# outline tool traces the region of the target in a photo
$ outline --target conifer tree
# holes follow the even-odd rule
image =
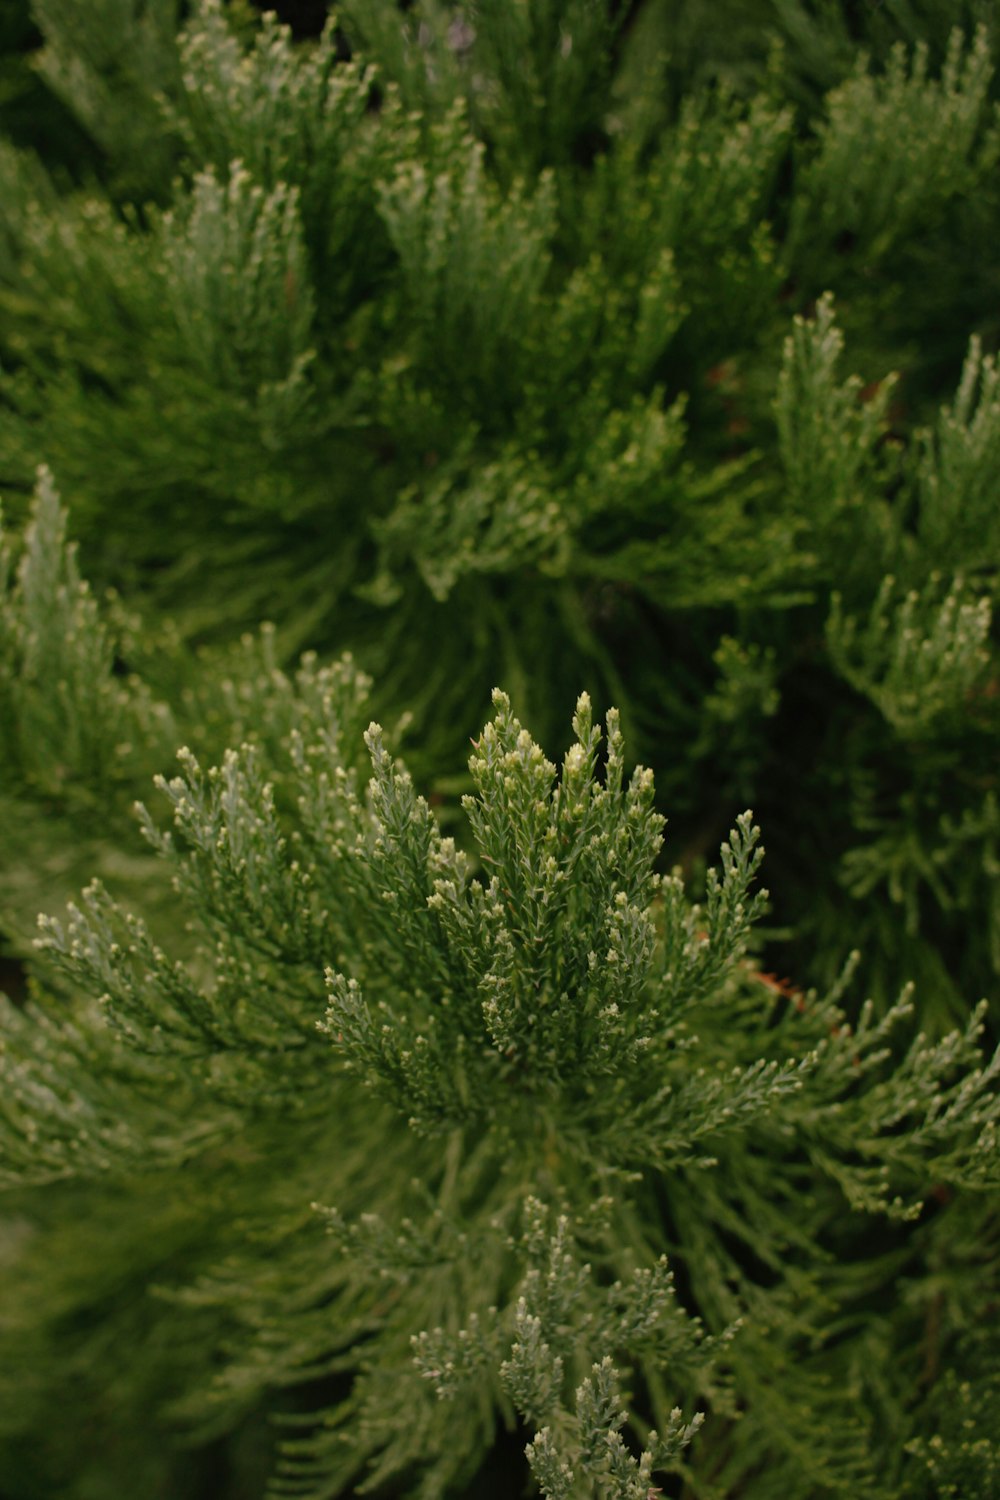
[[[126,1408],[159,1403],[203,1434],[240,1431],[286,1391],[303,1432],[279,1447],[273,1492],[332,1497],[359,1482],[426,1496],[457,1493],[487,1458],[498,1420],[522,1423],[531,1473],[544,1496],[641,1496],[664,1470],[698,1494],[737,1492],[751,1473],[759,1495],[920,1492],[920,1463],[941,1467],[945,1446],[911,1436],[921,1383],[905,1352],[918,1308],[947,1295],[950,1317],[971,1316],[998,1267],[966,1237],[979,1273],[922,1204],[957,1192],[952,1225],[996,1189],[997,1068],[979,1053],[982,1012],[937,1044],[914,1031],[908,995],[880,1018],[869,1003],[852,1025],[843,1010],[852,964],[835,994],[791,992],[761,972],[749,949],[765,894],[753,890],[763,851],[749,814],[739,817],[697,905],[677,873],[657,873],[663,833],[649,770],[627,774],[617,714],[608,714],[605,752],[585,694],[558,772],[498,694],[470,764],[470,856],[445,835],[375,724],[364,733],[370,779],[361,770],[367,682],[348,659],[323,669],[307,659],[294,681],[276,671],[254,685],[251,737],[208,769],[185,747],[177,776],[158,779],[173,825],[141,807],[143,833],[167,866],[194,932],[162,946],[146,920],[94,881],[62,917],[42,917],[37,988],[28,1007],[4,1009],[3,1173],[16,1224],[33,1225],[12,1259],[11,1361],[0,1413],[15,1438],[69,1376],[94,1402],[129,1340]],[[102,626],[79,588],[77,656],[93,662]],[[67,684],[22,673],[19,689],[36,716]],[[29,561],[62,521],[43,480]],[[32,1483],[70,1490],[76,1476],[47,1457]],[[864,1253],[871,1215],[892,1225],[874,1261]],[[995,1458],[987,1436],[959,1461],[986,1474]],[[69,561],[56,550],[47,586],[58,600]],[[106,1302],[106,1284],[127,1275],[134,1291]],[[43,1355],[50,1339],[63,1353],[54,1370]]]
[[[173,0],[43,0],[33,12],[44,42],[35,72],[92,143],[71,178],[58,150],[34,155],[17,128],[0,153],[0,443],[9,512],[45,462],[67,493],[90,575],[121,590],[155,631],[165,603],[187,639],[222,639],[273,618],[283,665],[304,646],[353,651],[375,680],[379,712],[412,714],[414,767],[446,790],[497,680],[548,738],[559,733],[581,682],[600,706],[615,701],[671,804],[688,862],[706,859],[726,820],[705,815],[718,787],[766,816],[782,900],[778,923],[799,936],[776,963],[796,974],[808,960],[831,983],[841,961],[840,910],[848,902],[881,1004],[915,976],[945,1026],[995,980],[1000,938],[985,892],[996,826],[988,748],[997,729],[988,645],[971,640],[964,670],[983,665],[919,731],[865,688],[837,642],[846,627],[857,650],[889,574],[928,628],[952,589],[961,631],[991,602],[996,550],[989,474],[998,426],[992,391],[996,295],[989,247],[1000,228],[994,39],[976,6],[863,7],[732,0],[728,27],[696,5],[611,7],[595,1],[342,6],[320,38],[297,46],[279,22],[203,0],[182,16]],[[787,805],[788,765],[831,766],[845,818],[812,818],[827,792]],[[805,825],[822,853],[804,885],[798,852]],[[873,918],[871,893],[890,897],[890,921]]]
[[[266,1474],[285,1493],[474,1494],[512,1453],[506,1485],[560,1495],[716,1497],[989,1496],[996,1489],[995,1170],[995,1025],[975,1006],[1000,973],[995,596],[997,569],[997,33],[986,0],[850,6],[839,1],[345,0],[320,36],[298,42],[278,20],[220,0],[35,0],[0,19],[0,742],[0,933],[20,962],[0,1041],[4,1166],[0,1492],[5,1500],[262,1494]],[[749,804],[766,832],[772,906],[751,894],[759,850]],[[557,772],[513,715],[561,750],[579,688],[572,744]],[[621,733],[652,772],[624,777]],[[54,1442],[52,1412],[77,1414]]]

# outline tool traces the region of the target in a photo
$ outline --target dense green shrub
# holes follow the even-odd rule
[[[347,2],[320,38],[299,44],[272,18],[205,0],[39,0],[0,39],[0,473],[7,515],[0,623],[0,927],[23,958],[34,913],[58,914],[94,873],[104,884],[35,956],[32,1008],[8,1011],[2,1124],[12,1191],[0,1238],[12,1290],[0,1318],[14,1356],[0,1382],[0,1484],[6,1497],[259,1494],[276,1445],[263,1413],[330,1417],[282,1459],[292,1492],[342,1494],[370,1459],[395,1494],[487,1485],[496,1422],[521,1423],[549,1495],[585,1493],[591,1461],[601,1495],[649,1490],[619,1442],[608,1355],[625,1384],[636,1455],[655,1423],[679,1494],[718,1499],[993,1492],[996,1353],[969,1334],[997,1294],[993,1083],[961,1081],[976,1064],[974,1006],[1000,971],[997,663],[991,614],[1000,549],[997,341],[1000,134],[990,5],[822,0]],[[752,851],[744,824],[701,918],[660,859],[650,781],[616,790],[617,730],[606,790],[595,783],[586,707],[558,789],[505,700],[463,772],[495,681],[546,743],[561,745],[581,686],[603,715],[613,702],[672,819],[669,861],[696,887],[739,808],[751,803],[767,834],[773,905],[752,939],[737,897]],[[179,839],[153,859],[130,812],[182,742],[191,748],[173,796]],[[368,694],[453,846],[378,741],[370,801],[359,768]],[[72,1394],[80,1417],[63,1447],[37,1437]],[[921,1035],[905,1044],[897,995],[912,978]],[[420,1374],[453,1367],[448,1406]],[[196,1433],[196,1456],[172,1454],[169,1430]],[[81,584],[56,487],[95,595]],[[325,1038],[323,967],[335,972]]]
[[[656,1470],[685,1474],[689,1494],[738,1493],[752,1473],[758,1495],[899,1494],[908,1410],[917,1393],[906,1344],[939,1298],[971,1318],[965,1254],[920,1218],[925,1195],[963,1189],[958,1215],[996,1185],[997,1061],[983,1070],[976,1043],[982,1014],[935,1046],[913,1032],[907,997],[880,1020],[870,1002],[851,1026],[840,997],[785,991],[746,955],[763,894],[750,892],[761,856],[749,815],[740,816],[697,907],[678,874],[655,873],[663,836],[649,770],[626,777],[618,715],[609,713],[604,777],[589,699],[581,697],[560,775],[496,693],[494,717],[475,744],[466,809],[478,868],[441,829],[374,724],[365,735],[372,773],[366,794],[358,754],[369,685],[350,661],[247,681],[248,740],[209,770],[185,747],[179,776],[158,782],[174,812],[172,833],[142,809],[144,835],[169,865],[195,934],[163,948],[146,921],[93,882],[63,918],[43,918],[36,994],[27,1009],[5,1009],[3,1171],[36,1252],[14,1257],[4,1422],[28,1423],[70,1374],[134,1415],[165,1396],[202,1434],[235,1429],[282,1387],[296,1387],[314,1426],[278,1460],[279,1493],[339,1495],[361,1476],[427,1496],[452,1492],[485,1461],[499,1415],[524,1419],[530,1466],[545,1496],[643,1496]],[[21,709],[55,701],[73,723],[148,722],[147,698],[100,672],[103,636],[86,593],[80,594],[65,661],[84,662],[90,706],[21,676]],[[18,601],[30,619],[45,536],[58,538],[59,514],[43,481]],[[72,1485],[73,1466],[55,1456],[31,1475],[38,1494]],[[624,1376],[646,1456],[635,1456],[620,1435]],[[39,1307],[56,1292],[43,1320],[59,1358],[55,1372],[38,1359]],[[873,1312],[889,1264],[909,1294]],[[873,1262],[862,1215],[889,1216]],[[150,1277],[158,1294],[139,1314],[134,1298]],[[677,1298],[664,1249],[682,1270],[684,1297]],[[102,1480],[123,1482],[113,1454]]]
[[[154,620],[163,607],[196,640],[274,618],[281,660],[302,646],[353,650],[376,681],[381,712],[415,714],[412,753],[421,776],[453,777],[497,680],[548,737],[559,732],[582,682],[600,706],[614,700],[672,806],[687,861],[704,858],[725,829],[724,806],[752,800],[766,818],[783,895],[776,918],[798,936],[776,963],[798,973],[806,952],[830,982],[841,959],[845,902],[885,1004],[904,977],[920,978],[928,1005],[953,1016],[994,978],[1000,936],[985,892],[997,827],[989,753],[996,720],[991,667],[963,637],[965,688],[919,724],[889,707],[871,630],[904,631],[903,597],[928,621],[954,586],[954,629],[981,621],[997,558],[991,479],[998,429],[992,364],[968,338],[996,335],[997,133],[990,35],[948,29],[936,8],[868,7],[857,24],[836,6],[735,5],[728,33],[697,7],[638,6],[612,16],[595,0],[398,9],[388,0],[343,8],[322,39],[297,48],[280,26],[199,3],[178,32],[175,0],[46,0],[35,9],[46,40],[36,69],[100,149],[101,171],[74,188],[25,148],[4,148],[0,248],[0,465],[11,507],[45,461],[68,494],[88,571]],[[949,650],[933,632],[925,669],[946,676]],[[873,891],[900,907],[879,923]],[[823,851],[802,878],[802,845]],[[887,573],[899,581],[893,604],[880,591]],[[826,816],[831,773],[841,816]]]

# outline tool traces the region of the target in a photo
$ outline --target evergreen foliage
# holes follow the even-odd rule
[[[891,1494],[903,1453],[871,1444],[877,1411],[856,1399],[865,1340],[857,1307],[870,1278],[850,1216],[881,1213],[901,1222],[893,1257],[921,1284],[921,1231],[906,1230],[930,1189],[996,1190],[997,1065],[980,1058],[981,1013],[937,1044],[916,1034],[893,1062],[893,1037],[910,1023],[906,997],[880,1021],[869,1004],[850,1026],[838,997],[782,993],[746,954],[764,894],[750,894],[762,853],[749,814],[739,817],[698,906],[677,875],[655,873],[663,835],[649,770],[626,776],[618,716],[608,714],[604,775],[589,699],[581,697],[559,773],[498,694],[469,766],[475,791],[465,799],[477,866],[440,829],[375,724],[365,734],[372,774],[365,790],[357,752],[368,684],[348,660],[323,670],[306,660],[294,683],[276,672],[262,687],[257,736],[208,770],[185,748],[177,777],[161,781],[174,829],[141,809],[144,834],[168,864],[198,937],[178,961],[141,919],[94,882],[64,918],[42,918],[40,987],[27,1009],[5,1009],[3,1155],[7,1185],[118,1182],[123,1199],[103,1230],[134,1267],[156,1264],[174,1203],[192,1192],[188,1217],[158,1287],[180,1353],[166,1362],[169,1398],[204,1430],[227,1429],[280,1389],[346,1371],[344,1392],[282,1450],[275,1492],[319,1497],[396,1480],[409,1494],[443,1495],[476,1472],[500,1414],[527,1423],[529,1463],[543,1495],[640,1496],[661,1469],[683,1473],[695,1495],[734,1483],[768,1453],[769,1493],[795,1495],[860,1483]],[[147,1310],[151,1368],[135,1350],[136,1393],[163,1381],[157,1313]],[[837,1409],[803,1454],[794,1424],[810,1425],[810,1383]],[[122,1247],[115,1232],[153,1180],[158,1205]],[[82,1285],[76,1362],[102,1360],[82,1314],[95,1289]],[[619,1382],[627,1369],[641,1453],[626,1440]],[[210,1184],[223,1181],[237,1215],[220,1223]],[[684,1268],[685,1298],[676,1297],[664,1252]],[[699,1399],[713,1414],[691,1454]],[[50,1232],[45,1275],[66,1250]],[[39,1246],[15,1277],[40,1274]],[[43,482],[38,523],[54,514]],[[912,1402],[902,1370],[891,1395]],[[909,1315],[894,1306],[883,1338]]]
[[[824,983],[840,965],[839,915],[873,849],[808,810],[767,800],[787,761],[812,763],[845,746],[841,801],[882,824],[897,852],[981,823],[993,773],[955,765],[958,739],[994,731],[989,664],[936,737],[913,791],[887,796],[881,785],[910,754],[882,695],[862,710],[839,622],[877,615],[886,573],[907,593],[964,581],[971,610],[992,592],[996,552],[991,483],[996,432],[992,244],[1000,227],[993,39],[973,5],[945,26],[933,6],[869,7],[853,22],[835,5],[732,3],[732,26],[653,1],[616,11],[592,0],[399,8],[390,0],[343,7],[320,38],[298,46],[278,21],[201,0],[181,17],[174,2],[44,0],[37,72],[90,135],[99,164],[81,183],[18,143],[4,147],[0,275],[0,444],[9,511],[44,461],[72,499],[73,525],[92,576],[123,591],[154,629],[164,603],[188,639],[218,638],[273,617],[282,663],[303,646],[352,650],[375,679],[379,712],[414,714],[413,764],[446,790],[493,681],[503,681],[545,735],[557,734],[581,681],[601,706],[613,700],[671,802],[689,860],[703,858],[725,825],[704,826],[715,788],[762,808],[783,890],[778,922],[798,934],[781,966],[797,972],[817,948]],[[883,1004],[913,974],[944,1019],[993,982],[997,930],[981,911],[973,944],[916,866],[905,875],[921,914],[906,948],[868,976]],[[748,672],[739,754],[731,757],[724,699],[735,670]],[[801,902],[798,852],[804,822],[822,853]],[[893,944],[859,905],[852,918],[867,955]],[[767,712],[753,705],[756,665],[768,661]],[[813,727],[821,701],[831,724],[826,745]]]
[[[989,0],[632,0],[345,0],[307,42],[239,0],[16,0],[0,20],[0,857],[0,932],[18,967],[2,1017],[0,1487],[3,1500],[254,1499],[285,1494],[645,1496],[658,1489],[686,1500],[989,1497],[997,1489],[997,1280],[995,1024],[977,1004],[1000,976],[998,674],[993,613],[998,573],[998,32]],[[773,906],[753,891],[761,851],[748,803],[767,832]],[[582,686],[559,769],[514,717],[560,748]],[[652,769],[625,776],[624,740]]]
[[[40,905],[59,905],[97,865],[122,875],[149,871],[129,833],[125,809],[177,738],[172,716],[135,675],[116,675],[117,651],[128,649],[129,624],[118,607],[118,631],[112,630],[78,571],[74,547],[65,546],[65,516],[48,470],[40,471],[32,515],[19,550],[0,532],[0,749],[5,770],[0,805],[2,921],[7,934],[27,947]]]

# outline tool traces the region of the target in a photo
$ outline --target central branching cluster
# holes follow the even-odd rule
[[[64,920],[44,919],[39,952],[55,986],[74,1002],[6,1012],[2,1133],[9,1181],[112,1176],[126,1188],[145,1173],[224,1175],[244,1207],[235,1245],[198,1283],[173,1289],[178,1305],[237,1319],[222,1372],[202,1399],[225,1412],[251,1391],[302,1378],[328,1360],[356,1370],[351,1395],[288,1452],[288,1493],[331,1496],[369,1461],[372,1485],[399,1471],[422,1474],[420,1495],[442,1495],[482,1450],[498,1408],[536,1428],[528,1457],[545,1495],[642,1496],[655,1470],[683,1464],[699,1397],[723,1420],[734,1390],[774,1336],[797,1340],[793,1298],[852,1299],[850,1275],[812,1281],[844,1206],[910,1217],[935,1183],[980,1187],[995,1181],[996,1069],[979,1066],[977,1015],[966,1032],[899,1052],[892,1034],[910,1010],[906,998],[880,1021],[869,1007],[851,1029],[835,1000],[763,983],[746,951],[764,893],[750,894],[762,853],[749,813],[739,817],[698,905],[677,874],[657,871],[663,834],[648,770],[626,771],[618,715],[608,714],[605,760],[587,696],[581,696],[560,772],[519,723],[503,693],[473,750],[466,848],[445,835],[375,724],[362,736],[366,682],[348,659],[323,670],[307,657],[294,680],[271,668],[251,739],[208,771],[185,749],[177,777],[159,782],[173,810],[172,833],[141,809],[145,835],[170,866],[196,935],[172,958],[145,923],[93,884]],[[634,1447],[617,1389],[620,1370],[629,1370],[639,1410],[656,1428]],[[453,1400],[480,1414],[459,1441],[444,1437]],[[685,1305],[675,1297],[664,1250],[685,1266]],[[363,738],[372,770],[365,790],[355,756]]]

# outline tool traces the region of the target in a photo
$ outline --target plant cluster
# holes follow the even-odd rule
[[[0,1033],[0,1331],[0,1493],[4,1500],[298,1496],[543,1494],[549,1500],[737,1500],[925,1500],[996,1495],[997,1115],[996,1027],[980,1003],[1000,975],[998,673],[993,616],[1000,552],[997,274],[999,124],[991,5],[827,0],[416,0],[344,0],[320,34],[298,41],[277,17],[216,0],[33,0],[0,23],[0,701],[0,919],[12,982]],[[756,888],[761,834],[767,834],[770,899]],[[52,1441],[52,1411],[70,1405],[65,1440]]]

